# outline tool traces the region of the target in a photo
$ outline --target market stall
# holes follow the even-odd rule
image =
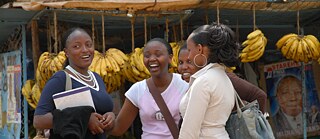
[[[243,63],[234,71],[242,73],[244,77],[252,83],[264,89],[268,96],[268,111],[270,115],[269,120],[277,138],[296,138],[316,136],[320,135],[319,131],[320,121],[311,126],[308,122],[308,115],[311,111],[313,105],[320,109],[319,81],[319,55],[314,51],[320,51],[319,46],[314,38],[319,39],[320,2],[314,1],[251,1],[247,0],[233,1],[225,0],[215,1],[181,0],[139,1],[131,0],[116,2],[111,0],[97,1],[60,1],[16,0],[18,1],[2,6],[8,8],[21,8],[34,13],[28,22],[29,25],[27,29],[30,33],[29,44],[32,44],[34,70],[34,79],[27,80],[23,77],[24,90],[22,92],[30,107],[35,108],[45,82],[57,71],[62,69],[65,57],[61,47],[61,35],[67,29],[73,26],[81,26],[92,32],[91,36],[94,40],[96,51],[91,70],[97,72],[104,80],[109,92],[113,95],[117,111],[121,108],[122,95],[131,84],[149,77],[149,73],[143,65],[141,52],[146,41],[154,37],[163,37],[171,43],[175,53],[175,64],[170,72],[176,72],[177,58],[177,53],[180,47],[180,41],[184,40],[193,29],[200,25],[215,22],[223,23],[231,27],[236,31],[238,39],[244,46],[240,57]],[[279,100],[276,95],[278,83],[285,75],[293,75],[303,82],[301,93],[305,95],[301,107],[303,115],[299,122],[299,132],[294,132],[290,129],[286,130],[280,129],[276,116],[280,109]],[[294,42],[297,49],[300,43],[307,44],[306,50],[294,49],[289,56],[285,53],[289,48],[284,49],[286,44],[291,46]],[[291,33],[296,34],[296,40],[282,40],[281,46],[276,44],[284,36]],[[12,51],[11,47],[0,44],[0,49],[7,47],[6,51]],[[26,139],[28,135],[28,128],[24,128]],[[22,46],[17,44],[17,50]],[[309,49],[314,53],[309,53]]]

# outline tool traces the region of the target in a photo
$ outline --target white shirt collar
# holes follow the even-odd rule
[[[191,85],[195,79],[206,73],[209,69],[214,68],[219,68],[223,70],[225,70],[226,67],[220,64],[216,63],[210,63],[195,73],[190,77],[190,81],[189,85]]]

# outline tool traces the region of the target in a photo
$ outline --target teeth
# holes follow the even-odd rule
[[[155,67],[159,65],[157,64],[153,64],[149,65],[151,67]]]
[[[86,56],[82,56],[82,58],[88,58],[90,56],[88,55]]]
[[[191,74],[189,73],[183,73],[183,76],[189,76]]]

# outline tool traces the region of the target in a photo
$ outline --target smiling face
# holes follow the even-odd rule
[[[196,68],[188,57],[189,53],[187,49],[180,49],[178,60],[179,63],[178,68],[179,73],[182,75],[182,79],[186,81],[187,82],[189,82],[190,78],[190,76],[196,72]]]
[[[67,38],[64,50],[69,61],[69,65],[79,72],[81,72],[86,73],[92,61],[94,54],[94,47],[91,38],[86,32],[82,30],[77,29],[71,33]]]
[[[150,41],[152,42],[148,42],[144,49],[144,53],[143,51],[144,57],[144,64],[149,71],[151,75],[152,76],[156,76],[161,75],[164,73],[168,73],[168,66],[171,61],[172,56],[170,55],[169,54],[167,49],[165,45],[162,43],[158,41]]]

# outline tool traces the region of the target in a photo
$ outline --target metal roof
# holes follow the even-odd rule
[[[11,33],[12,34],[13,34],[15,29],[21,25],[23,25],[28,24],[28,23],[37,12],[38,11],[26,11],[22,9],[12,9],[0,8],[0,46],[7,40]]]

